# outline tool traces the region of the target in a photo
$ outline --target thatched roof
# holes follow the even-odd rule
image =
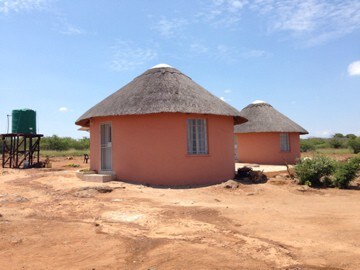
[[[148,70],[120,89],[84,113],[76,122],[77,125],[88,126],[90,118],[94,117],[128,115],[138,115],[169,112],[170,113],[190,113],[205,114],[233,116],[236,124],[248,121],[241,117],[239,111],[213,95],[195,82],[190,78],[174,68],[164,64],[160,64]]]
[[[270,132],[296,132],[302,134],[308,134],[308,132],[303,128],[275,109],[269,104],[262,101],[256,101],[251,104],[247,106],[240,112],[242,116],[248,119],[248,122],[238,125],[234,126],[234,132],[237,133]]]

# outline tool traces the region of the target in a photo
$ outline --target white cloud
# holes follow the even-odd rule
[[[316,136],[323,137],[331,137],[334,133],[333,131],[329,130],[320,130],[322,131],[317,131],[315,132]]]
[[[61,112],[67,112],[68,110],[68,108],[66,107],[60,107],[59,110]]]
[[[347,0],[339,1],[311,0],[302,0],[282,1],[278,0],[274,2],[274,8],[272,13],[276,14],[271,19],[269,23],[271,31],[289,31],[296,38],[305,40],[305,45],[310,46],[318,45],[326,42],[330,40],[335,39],[360,29],[360,1]]]
[[[113,70],[117,71],[121,71],[132,70],[149,62],[157,57],[157,53],[154,49],[150,48],[142,48],[131,42],[119,41],[116,45],[112,47],[113,53],[112,60],[110,66]]]
[[[200,43],[196,42],[195,42],[191,44],[190,45],[190,49],[191,51],[196,53],[199,54],[207,53],[209,50],[210,49],[206,46]]]
[[[256,20],[260,20],[264,22],[267,27],[269,35],[279,31],[290,35],[291,38],[300,42],[300,45],[308,47],[318,45],[354,32],[360,30],[360,0],[354,0],[330,1],[326,0],[208,0],[202,2],[203,6],[195,16],[186,19],[182,18],[164,18],[159,19],[153,28],[162,36],[167,38],[183,36],[183,30],[187,25],[200,24],[210,25],[216,28],[221,28],[238,29],[242,27],[241,22],[243,14],[247,12],[245,17],[254,16]],[[261,54],[261,51],[254,51],[253,54]]]
[[[66,23],[63,30],[60,30],[60,33],[66,35],[82,35],[86,33],[84,30],[80,28],[75,26],[68,23]]]
[[[263,50],[258,49],[254,49],[240,48],[235,46],[231,46],[226,44],[218,44],[214,46],[205,45],[200,42],[196,41],[192,43],[191,42],[188,49],[190,53],[191,57],[202,55],[200,56],[206,56],[212,59],[216,59],[219,61],[232,63],[238,61],[239,59],[260,58],[269,56],[269,53]]]
[[[4,14],[8,14],[12,12],[19,13],[17,12],[26,11],[39,10],[44,9],[49,2],[49,0],[1,0],[0,3],[0,13]]]
[[[240,10],[247,5],[248,1],[244,0],[243,1],[239,0],[213,0],[205,9],[197,14],[198,18],[202,19],[216,27],[230,27],[236,24],[240,21],[240,14],[241,16]]]
[[[273,23],[272,27],[276,30],[288,30],[297,32],[310,31],[314,29],[316,23],[316,19],[324,9],[324,5],[316,1],[310,0],[306,0],[302,1],[294,1],[291,3],[285,1],[277,5],[275,10],[277,19]]]
[[[179,33],[180,32],[181,32],[183,27],[188,24],[187,20],[181,18],[169,19],[165,18],[161,18],[156,24],[153,28],[155,30],[162,36],[168,38],[176,36],[178,37]]]
[[[360,29],[360,1],[354,0],[331,1],[321,0],[255,0],[251,1],[221,0],[213,0],[199,13],[198,17],[203,20],[215,26],[219,25],[223,26],[240,27],[242,13],[246,10],[262,17],[268,26],[269,33],[278,32],[289,32],[293,38],[301,41],[304,45],[309,46],[318,45],[351,33]]]
[[[360,61],[356,61],[352,63],[348,66],[348,74],[351,76],[360,76]]]
[[[223,91],[225,92],[223,93],[227,93],[226,94],[233,92],[229,89],[227,89]]]
[[[244,58],[258,58],[263,57],[268,55],[266,51],[262,50],[253,49],[249,50],[246,50],[241,53],[241,56]]]
[[[216,58],[220,60],[223,60],[232,62],[234,59],[235,58],[230,56],[234,56],[237,50],[229,46],[222,44],[218,44],[216,48]]]
[[[220,97],[221,100],[225,102],[227,100],[223,97]]]
[[[215,58],[221,61],[232,62],[236,61],[239,59],[255,58],[259,58],[268,56],[268,53],[262,50],[252,49],[238,48],[233,46],[229,46],[224,44],[218,44],[213,53],[215,57]]]
[[[65,35],[72,36],[88,34],[85,30],[69,22],[69,20],[66,14],[54,14],[54,15],[56,19],[55,28],[54,30],[59,33]]]
[[[21,12],[28,12],[36,10],[45,10],[53,0],[0,0],[0,14],[8,14],[12,12],[18,13]],[[58,22],[55,24],[58,24],[56,31],[62,34],[67,35],[81,35],[87,33],[82,29],[69,23],[67,19],[64,15],[54,14],[53,15]]]
[[[215,59],[219,61],[224,62],[232,63],[237,61],[240,59],[261,58],[269,56],[269,53],[263,50],[258,49],[254,49],[240,48],[236,46],[232,46],[225,44],[218,44],[214,46],[204,45],[200,42],[194,41],[196,42],[190,43],[188,50],[191,53],[189,54],[191,57],[200,56],[198,55],[204,56],[204,55],[212,59]]]
[[[242,8],[243,8],[244,5],[248,3],[248,1],[233,0],[229,0],[228,3],[229,6],[231,10],[237,11],[238,10]]]

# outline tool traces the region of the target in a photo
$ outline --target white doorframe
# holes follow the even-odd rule
[[[112,169],[112,124],[110,123],[101,123],[100,126],[100,156],[101,154],[100,161],[100,165],[101,171],[111,171]]]

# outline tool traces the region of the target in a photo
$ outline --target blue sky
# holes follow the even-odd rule
[[[319,0],[197,0],[190,1],[152,0],[102,0],[0,0],[0,132],[6,132],[6,116],[12,109],[29,108],[37,111],[39,132],[48,136],[54,134],[62,136],[82,137],[88,134],[77,130],[74,122],[85,111],[154,65],[164,63],[172,65],[214,94],[239,109],[258,99],[266,101],[308,130],[311,136],[329,136],[335,132],[360,134],[360,1],[340,0],[325,1]]]

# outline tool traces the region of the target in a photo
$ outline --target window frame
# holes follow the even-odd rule
[[[203,118],[189,118],[186,120],[187,140],[187,155],[192,156],[208,156],[209,154],[208,139],[208,123],[207,119]]]
[[[290,134],[287,132],[281,132],[280,135],[280,152],[282,152],[286,153],[291,152],[290,139]]]

